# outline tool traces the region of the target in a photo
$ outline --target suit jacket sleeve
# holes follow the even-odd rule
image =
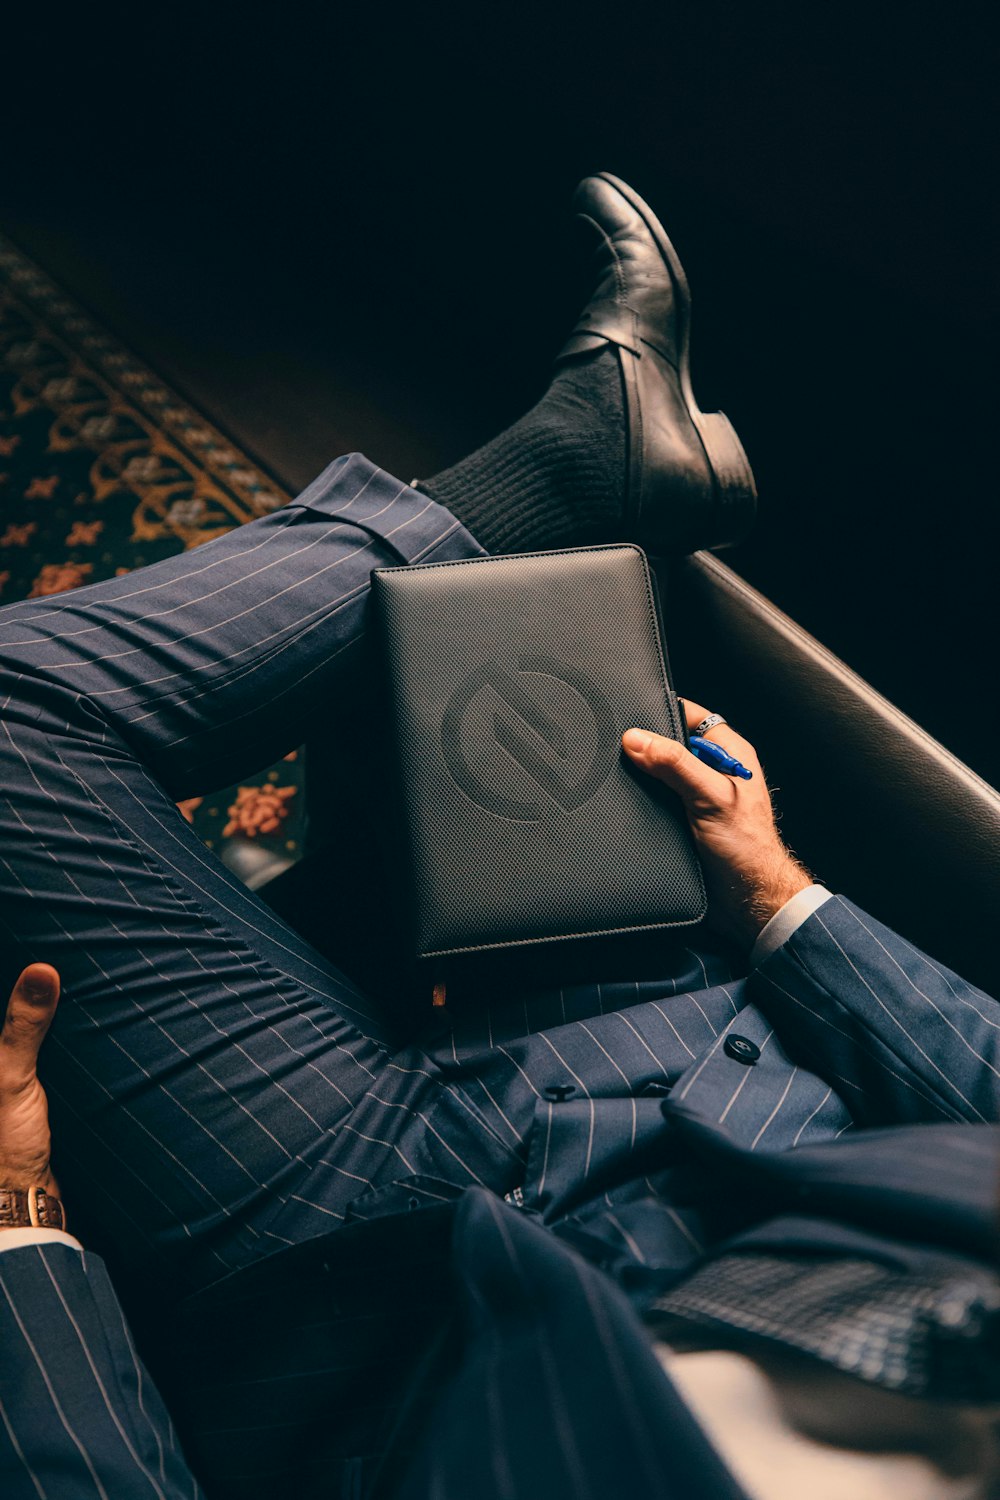
[[[869,1125],[948,1120],[980,1122],[1000,1120],[1000,1004],[937,963],[844,898],[834,897],[811,915],[782,946],[753,971],[747,983],[750,996],[768,1016],[791,1054],[832,1083],[860,1124]]]
[[[0,1491],[6,1499],[88,1500],[196,1500],[201,1493],[183,1458],[164,1406],[137,1356],[121,1308],[101,1260],[66,1245],[36,1243],[0,1255]]]

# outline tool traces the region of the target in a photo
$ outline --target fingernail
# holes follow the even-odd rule
[[[649,732],[636,728],[630,728],[623,736],[622,742],[625,750],[641,753],[646,749],[650,738]]]
[[[40,1002],[48,1000],[54,988],[52,976],[48,973],[31,973],[23,982],[23,991],[30,1000]]]

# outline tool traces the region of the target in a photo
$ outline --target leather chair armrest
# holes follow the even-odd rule
[[[1000,899],[1000,794],[713,554],[701,553],[665,568],[663,577],[667,635],[676,687],[726,717],[757,746],[776,797],[783,835],[821,882],[845,894],[921,948],[989,992],[1000,996],[1000,948],[996,928]]]

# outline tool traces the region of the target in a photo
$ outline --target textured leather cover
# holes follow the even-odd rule
[[[685,732],[667,671],[648,563],[639,547],[624,545],[469,559],[372,571],[373,602],[386,671],[414,952],[423,957],[694,923],[705,913],[704,885],[683,809],[675,794],[634,768],[620,747],[621,734],[633,723],[680,740]]]

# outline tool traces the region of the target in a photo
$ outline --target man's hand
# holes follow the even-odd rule
[[[53,1017],[59,998],[60,980],[55,968],[43,963],[33,963],[23,970],[12,991],[0,1035],[0,1186],[16,1188],[41,1187],[56,1197],[59,1193],[50,1168],[50,1135],[46,1096],[35,1072],[39,1051]]]
[[[705,871],[710,918],[720,931],[748,947],[766,923],[792,896],[812,883],[809,875],[782,842],[776,826],[770,795],[754,747],[728,726],[719,725],[708,736],[754,773],[751,781],[737,779],[710,768],[678,742],[648,731],[630,728],[623,737],[623,747],[634,763],[676,791],[683,801]],[[695,703],[684,703],[689,730],[707,716],[707,710]]]

